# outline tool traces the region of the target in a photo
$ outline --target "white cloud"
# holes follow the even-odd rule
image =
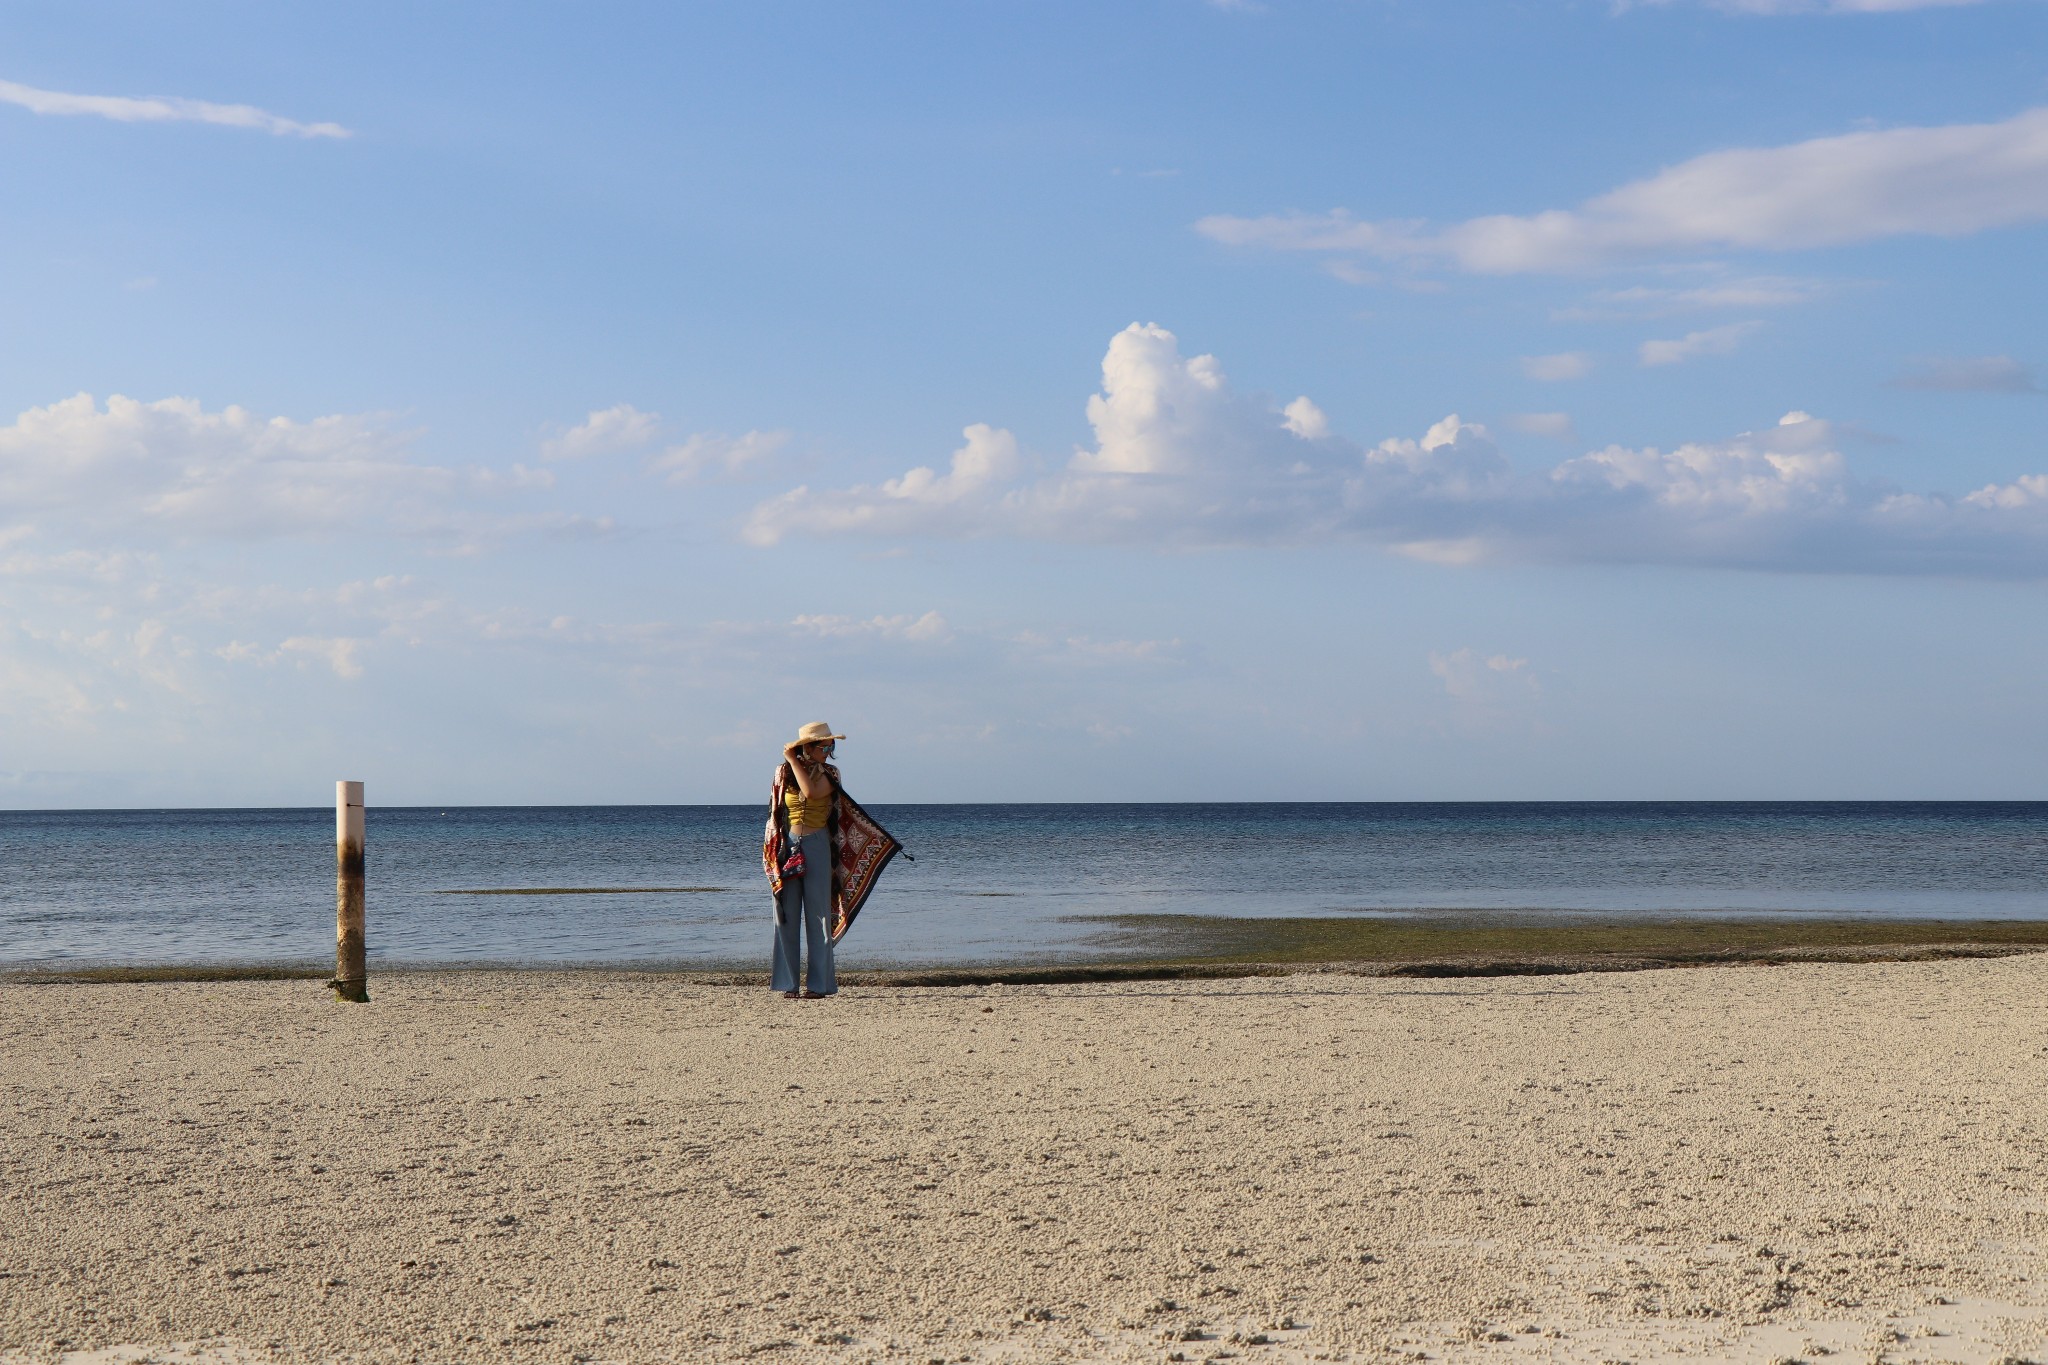
[[[1103,388],[1086,405],[1096,440],[1051,469],[1025,457],[1010,432],[974,426],[945,474],[924,466],[879,484],[831,490],[796,489],[758,505],[746,530],[751,541],[770,545],[791,534],[958,538],[1000,536],[1071,542],[1211,546],[1353,542],[1435,562],[1665,563],[1755,569],[2036,576],[2048,574],[2048,478],[2030,475],[1962,497],[1906,493],[1851,472],[1832,424],[1797,411],[1762,431],[1665,448],[1609,446],[1533,474],[1514,471],[1482,426],[1447,416],[1419,438],[1390,438],[1368,447],[1321,428],[1313,439],[1301,434],[1301,408],[1233,390],[1214,356],[1183,357],[1172,333],[1136,323],[1113,338],[1103,364]]]
[[[1776,428],[1761,434],[1749,433],[1725,443],[1690,443],[1669,451],[1612,446],[1567,461],[1550,471],[1549,479],[1559,488],[1581,490],[1601,488],[1645,496],[1655,506],[1711,513],[1764,515],[1796,511],[1821,512],[1847,507],[1856,495],[1849,482],[1844,457],[1829,444],[1833,434],[1828,424],[1803,412],[1786,413]]]
[[[1692,332],[1678,339],[1644,341],[1639,348],[1639,363],[1646,367],[1673,365],[1700,356],[1732,353],[1744,339],[1760,328],[1759,322],[1745,322]]]
[[[1363,453],[1363,464],[1371,483],[1354,484],[1353,493],[1367,497],[1399,488],[1403,493],[1425,488],[1433,496],[1469,497],[1500,487],[1509,470],[1483,425],[1464,422],[1454,413],[1432,425],[1421,439],[1389,438]]]
[[[29,409],[0,431],[0,517],[23,516],[78,530],[171,538],[262,539],[353,530],[432,536],[459,542],[518,529],[574,529],[579,519],[544,516],[523,520],[480,510],[509,496],[551,486],[552,474],[516,465],[509,471],[435,466],[409,458],[413,433],[393,431],[372,415],[334,415],[305,420],[260,417],[236,405],[212,412],[187,397],[145,402],[114,395],[101,407],[90,394],[81,394],[45,407]]]
[[[1283,408],[1284,426],[1295,435],[1308,439],[1318,439],[1328,435],[1330,430],[1327,415],[1311,400],[1305,396],[1298,397]]]
[[[1523,373],[1529,378],[1546,382],[1559,382],[1579,379],[1589,373],[1592,367],[1592,357],[1584,352],[1566,352],[1552,354],[1524,357],[1519,362]]]
[[[874,488],[855,488],[845,495],[823,496],[802,486],[756,507],[746,527],[745,538],[756,544],[773,544],[794,530],[809,529],[831,533],[918,534],[951,507],[980,509],[987,496],[1014,477],[1022,466],[1013,434],[978,423],[963,430],[965,444],[954,453],[946,474],[921,465]]]
[[[1966,358],[1927,357],[1920,360],[1892,382],[1893,387],[1929,391],[2039,394],[2047,391],[2032,368],[2005,355]]]
[[[544,460],[579,459],[643,447],[656,439],[662,429],[659,414],[640,411],[629,404],[619,404],[609,408],[590,412],[583,422],[542,442],[540,453]]]
[[[1989,485],[1966,496],[1963,500],[1968,505],[1979,508],[2008,510],[2037,507],[2048,505],[2048,475],[2023,475],[2009,485]]]
[[[40,115],[98,117],[121,122],[192,122],[250,129],[275,135],[308,138],[346,138],[352,136],[349,129],[333,122],[305,123],[285,118],[250,105],[222,104],[177,97],[138,97],[84,95],[45,90],[0,79],[0,102],[15,104]]]
[[[766,461],[786,446],[790,438],[790,432],[751,430],[736,438],[714,433],[699,433],[669,448],[649,462],[650,470],[662,474],[670,483],[686,483],[709,473],[737,476]]]
[[[1234,392],[1214,356],[1181,357],[1174,334],[1154,325],[1133,324],[1113,338],[1102,363],[1103,388],[1085,407],[1097,442],[1074,452],[1051,476],[1033,479],[1013,433],[981,424],[970,426],[946,473],[922,465],[882,484],[829,492],[800,488],[757,506],[745,533],[755,543],[768,544],[796,531],[887,536],[1024,534],[1054,539],[1112,541],[1161,538],[1201,544],[1295,538],[1305,520],[1341,518],[1341,508],[1315,505],[1328,491],[1313,476],[1326,442],[1307,438],[1290,425],[1312,420],[1297,402],[1291,415],[1256,397]]]
[[[1476,273],[1499,274],[1583,270],[1661,256],[1741,249],[1797,250],[1903,235],[1955,236],[2048,219],[2048,108],[2035,108],[2003,122],[1863,131],[1771,147],[1710,152],[1599,196],[1573,209],[1554,209],[1527,216],[1493,215],[1439,228],[1414,220],[1361,221],[1344,210],[1247,218],[1219,214],[1200,220],[1196,230],[1222,243],[1446,265]]]
[[[1576,430],[1569,414],[1562,412],[1531,412],[1510,414],[1505,421],[1511,429],[1527,434],[1544,436],[1561,440],[1576,440]]]

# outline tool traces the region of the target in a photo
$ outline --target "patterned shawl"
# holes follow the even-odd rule
[[[828,827],[833,854],[832,908],[828,923],[830,941],[836,945],[850,928],[887,865],[903,847],[842,789],[836,767],[825,768],[833,786],[832,809]],[[762,852],[764,870],[776,901],[776,916],[780,923],[781,864],[790,841],[784,795],[791,771],[787,764],[777,767]]]

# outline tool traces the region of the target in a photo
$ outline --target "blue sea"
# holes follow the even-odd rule
[[[1655,917],[1709,914],[2032,919],[2048,917],[2048,803],[1259,803],[874,807],[872,812],[917,858],[894,863],[840,950],[843,966],[1071,959],[1102,951],[1103,917],[1129,914],[1408,916],[1464,911]],[[760,966],[767,954],[771,909],[757,855],[763,813],[757,806],[370,809],[367,816],[370,964],[580,963]],[[333,812],[317,809],[0,812],[0,965],[332,962]],[[538,888],[676,888],[636,894],[475,895]]]

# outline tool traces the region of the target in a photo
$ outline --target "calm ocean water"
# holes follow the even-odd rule
[[[1264,804],[879,806],[872,811],[918,858],[894,864],[841,949],[842,964],[985,961],[1087,954],[1099,915],[1163,912],[1245,916],[1422,913],[1457,909],[1600,914],[1726,913],[2032,919],[2048,917],[2048,803],[1727,803]],[[752,807],[376,808],[368,813],[370,959],[376,963],[549,962],[748,964],[765,961],[771,913],[757,853],[762,811]],[[317,809],[0,813],[0,965],[332,960],[333,812]],[[713,888],[634,895],[469,895],[475,890],[553,887]]]

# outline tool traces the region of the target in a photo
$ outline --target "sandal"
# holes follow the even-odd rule
[[[783,998],[789,1000],[796,1000],[801,998],[797,990],[792,989],[782,993]]]

